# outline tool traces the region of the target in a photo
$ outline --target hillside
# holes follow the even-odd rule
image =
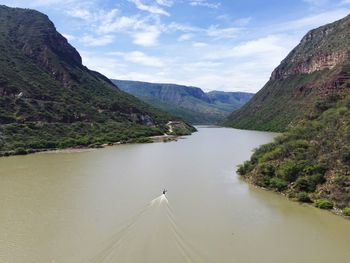
[[[342,93],[344,89],[348,89],[349,86],[344,85],[350,78],[348,68],[350,55],[350,15],[343,19],[311,31],[302,39],[300,44],[289,54],[273,72],[270,79],[266,85],[254,96],[252,100],[239,110],[231,114],[225,122],[225,126],[247,129],[253,129],[273,131],[284,131],[291,123],[296,122],[312,109],[316,102],[325,98],[331,94]]]
[[[350,83],[350,67],[348,59],[350,46],[350,16],[337,22],[310,32],[303,40],[300,46],[291,53],[288,57],[272,75],[274,86],[269,85],[252,101],[258,105],[250,104],[245,109],[247,113],[249,109],[261,110],[259,115],[267,124],[257,121],[258,114],[242,115],[237,123],[242,124],[244,128],[283,129],[289,124],[288,130],[271,143],[256,149],[250,160],[241,165],[237,171],[241,176],[255,185],[282,193],[290,198],[301,202],[312,203],[317,207],[324,209],[334,209],[335,212],[350,216]],[[295,91],[293,85],[304,83],[303,90],[299,89],[300,93],[295,93],[290,102],[285,101],[288,96],[282,91],[282,87],[290,88],[289,92]],[[281,114],[272,111],[273,105],[264,105],[265,101],[275,101],[274,106],[280,109]],[[329,49],[329,57],[316,58],[314,54],[319,54]],[[301,67],[297,59],[309,61]],[[286,102],[284,108],[277,102],[281,100]],[[266,92],[271,97],[260,98]],[[317,46],[312,46],[310,41],[315,38],[317,42],[311,42]],[[317,65],[311,61],[323,61]],[[238,119],[238,115],[232,115],[233,119]],[[325,38],[319,38],[322,31]],[[300,73],[296,72],[296,64]],[[267,117],[273,118],[270,122]],[[287,118],[285,122],[280,121]],[[291,110],[291,106],[296,107]]]
[[[94,145],[112,142],[134,140],[141,137],[164,134],[168,129],[166,125],[168,121],[172,119],[169,115],[153,108],[120,90],[110,81],[106,77],[83,66],[80,55],[55,28],[47,16],[34,10],[14,8],[0,6],[0,105],[0,154],[11,154],[31,152],[44,149]]]
[[[273,143],[265,145],[257,149],[250,160],[239,167],[238,173],[253,184],[286,194],[290,198],[301,202],[314,203],[318,208],[329,209],[334,208],[342,210],[344,215],[350,215],[350,119],[350,95],[346,97],[329,97],[324,102],[319,102],[311,114],[297,125],[276,139]]]
[[[159,84],[134,81],[111,80],[123,90],[154,106],[171,114],[182,118],[192,124],[216,124],[220,122],[232,112],[243,106],[253,95],[252,93],[236,92],[228,92],[214,91],[207,93],[203,92],[200,88],[184,86],[172,84]]]

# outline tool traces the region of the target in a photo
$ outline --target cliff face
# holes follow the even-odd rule
[[[250,93],[234,92],[223,92],[215,91],[206,93],[200,88],[184,86],[172,84],[163,84],[129,81],[113,80],[113,82],[123,90],[141,99],[155,107],[157,107],[171,114],[182,118],[190,123],[197,124],[216,124],[220,122],[232,112],[245,104],[254,95]]]
[[[33,10],[12,8],[0,5],[0,153],[21,151],[51,148],[75,146],[105,143],[116,141],[122,141],[144,136],[161,134],[167,130],[166,125],[172,118],[168,115],[147,105],[134,97],[118,89],[109,79],[97,72],[92,71],[82,65],[82,60],[79,54],[55,28],[52,22],[45,15]]]
[[[286,129],[291,122],[296,121],[311,109],[314,103],[319,100],[334,93],[341,93],[348,92],[348,84],[346,84],[350,78],[349,68],[350,62],[350,15],[343,19],[328,25],[312,30],[302,39],[300,43],[281,63],[273,72],[269,81],[246,106],[232,114],[225,123],[226,125],[239,128],[279,131]]]

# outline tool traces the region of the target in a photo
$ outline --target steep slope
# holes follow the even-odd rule
[[[350,87],[342,85],[350,78],[349,72],[346,69],[350,63],[350,15],[343,19],[333,23],[311,31],[303,38],[301,42],[282,62],[273,72],[269,81],[253,98],[252,100],[239,110],[231,114],[225,122],[225,125],[238,128],[277,131],[283,131],[293,122],[297,121],[313,108],[315,102],[326,97],[331,94],[341,93]]]
[[[91,71],[83,65],[79,54],[56,29],[47,16],[34,10],[11,8],[0,6],[0,129],[0,154],[24,153],[28,151],[51,148],[108,143],[164,133],[167,129],[166,123],[172,118],[168,115],[152,108],[130,95],[118,89],[114,84],[101,74]]]
[[[220,122],[233,111],[239,108],[247,102],[254,94],[239,92],[222,92],[216,91],[207,93],[203,92],[200,88],[184,86],[172,84],[159,84],[134,81],[111,80],[123,90],[158,108],[163,110],[173,115],[178,116],[191,123],[196,124],[215,124]]]

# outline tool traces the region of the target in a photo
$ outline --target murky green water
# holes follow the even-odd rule
[[[126,145],[98,150],[75,153],[48,153],[0,159],[0,262],[28,263],[69,262],[151,262],[179,262],[296,263],[344,263],[350,261],[350,222],[327,212],[289,201],[279,195],[250,187],[239,179],[234,172],[236,165],[249,158],[252,149],[263,143],[270,142],[274,134],[219,128],[201,128],[198,133],[178,142],[136,145]],[[160,194],[165,186],[169,191],[166,198]]]

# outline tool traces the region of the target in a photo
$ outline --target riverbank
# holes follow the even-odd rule
[[[350,216],[344,214],[343,210],[334,206],[332,208],[328,209],[317,207],[314,202],[303,202],[299,200],[295,197],[294,198],[290,197],[287,193],[281,192],[261,186],[259,186],[255,184],[250,180],[241,176],[240,175],[240,179],[244,182],[247,183],[250,187],[268,192],[270,192],[283,197],[288,200],[292,202],[298,203],[305,206],[316,208],[329,212],[335,215],[343,217],[345,219],[350,220]]]
[[[90,133],[86,131],[75,135],[69,134],[65,136],[57,135],[54,137],[47,137],[47,133],[43,134],[35,133],[35,141],[31,134],[25,141],[23,136],[18,136],[23,139],[13,140],[11,143],[11,147],[7,147],[1,144],[1,140],[6,141],[6,137],[4,133],[1,139],[1,130],[0,131],[0,157],[4,157],[18,155],[24,155],[41,152],[76,149],[94,149],[123,144],[136,143],[146,143],[177,140],[179,136],[191,135],[192,133],[197,131],[196,128],[181,121],[169,121],[162,130],[155,127],[145,130],[142,127],[138,130],[125,127],[122,131],[119,127],[115,127],[114,132],[106,134],[103,130],[100,130],[98,135],[93,131]],[[11,132],[12,136],[18,132],[15,128]]]
[[[18,151],[11,151],[0,153],[0,157],[7,157],[21,155],[26,155],[38,153],[72,153],[77,152],[92,151],[98,149],[120,145],[131,144],[153,143],[166,142],[176,141],[184,137],[181,135],[169,135],[165,134],[161,135],[145,137],[135,138],[124,141],[121,141],[101,144],[97,144],[85,146],[81,146],[62,148],[57,148],[35,149],[29,149]]]

